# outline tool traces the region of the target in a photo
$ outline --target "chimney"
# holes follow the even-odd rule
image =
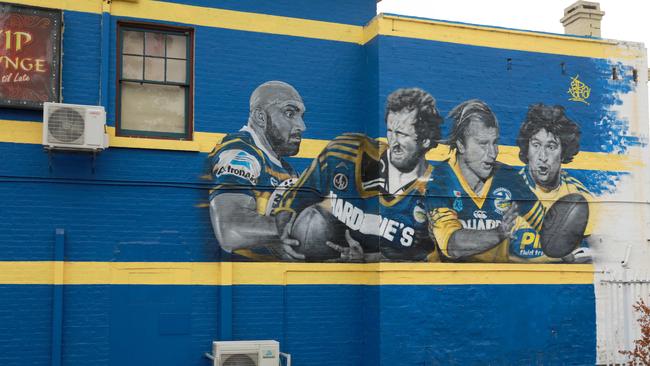
[[[564,10],[564,17],[560,20],[563,25],[565,30],[565,34],[569,34],[583,36],[601,37],[601,20],[605,12],[601,11],[599,3],[579,0]]]

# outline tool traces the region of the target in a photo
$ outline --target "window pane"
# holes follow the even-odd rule
[[[131,79],[141,80],[142,76],[143,58],[139,56],[122,56],[122,78]]]
[[[145,35],[145,54],[153,56],[164,56],[164,52],[165,50],[164,45],[165,35],[160,33],[156,33],[146,32]]]
[[[145,57],[145,79],[153,81],[164,81],[164,59]]]
[[[179,58],[186,59],[186,41],[187,37],[185,36],[167,35],[167,57]]]
[[[121,103],[121,128],[128,130],[179,133],[185,133],[185,87],[144,84],[124,82],[122,86]]]
[[[186,83],[186,61],[182,60],[167,59],[167,82],[175,82]]]
[[[143,32],[131,31],[125,31],[122,33],[123,37],[123,53],[136,54],[143,55],[143,41],[144,39]]]

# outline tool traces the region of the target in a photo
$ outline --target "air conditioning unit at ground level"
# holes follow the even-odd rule
[[[287,360],[286,366],[290,366],[290,356],[279,351],[279,342],[272,340],[257,340],[255,341],[217,341],[213,342],[212,354],[206,354],[206,356],[213,360],[213,366],[280,366],[280,355],[286,356]]]
[[[95,151],[102,150],[108,147],[108,138],[105,127],[106,119],[106,114],[103,106],[92,106],[45,102],[43,109],[43,145],[49,149],[74,150],[80,150]]]

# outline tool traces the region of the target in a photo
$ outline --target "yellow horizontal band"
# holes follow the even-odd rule
[[[0,266],[0,284],[21,285],[227,285],[462,285],[551,284],[594,284],[593,265],[539,264],[477,264],[429,263],[375,263],[371,264],[303,263],[173,262],[68,262],[46,261],[1,261]]]
[[[149,0],[129,1],[117,1],[104,5],[101,0],[16,0],[20,4],[94,13],[109,12],[113,15],[163,21],[177,22],[210,27],[338,41],[359,44],[364,44],[379,35],[421,39],[486,47],[596,58],[610,58],[631,59],[644,56],[644,50],[640,47],[620,46],[616,41],[550,34],[457,23],[381,14],[377,16],[364,27],[353,25],[222,9]]]
[[[205,152],[210,152],[213,148],[225,135],[224,133],[194,132],[194,141],[185,141],[145,138],[115,137],[115,127],[106,127],[109,135],[109,146],[113,148],[129,148],[154,149]],[[564,167],[570,169],[627,172],[644,165],[640,160],[628,155],[612,154],[593,152],[580,152],[571,163],[565,165]],[[0,142],[35,144],[42,144],[42,122],[29,122],[0,120]],[[316,157],[329,142],[328,140],[312,139],[304,139],[297,157],[312,159]],[[498,161],[514,166],[524,166],[518,157],[519,147],[502,145],[499,148]],[[433,161],[440,161],[446,159],[449,155],[449,149],[447,145],[440,145],[427,153],[427,159]]]
[[[631,59],[643,57],[643,47],[621,47],[617,41],[601,39],[592,39],[579,37],[491,27],[414,18],[382,14],[375,19],[378,23],[378,35],[393,36],[453,43],[485,47],[523,51],[595,58],[612,58]]]

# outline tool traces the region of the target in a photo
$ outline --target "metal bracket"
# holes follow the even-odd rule
[[[72,150],[57,149],[49,147],[43,148],[47,151],[48,157],[48,169],[51,174],[53,171],[53,153],[56,151],[64,151],[72,153],[86,153],[89,151],[81,150],[76,150],[70,149]],[[92,154],[91,171],[94,176],[96,169],[96,162],[97,154],[102,150],[93,149],[91,152]]]
[[[284,356],[286,360],[286,366],[291,366],[291,355],[287,353],[281,352],[279,352],[280,356]]]

